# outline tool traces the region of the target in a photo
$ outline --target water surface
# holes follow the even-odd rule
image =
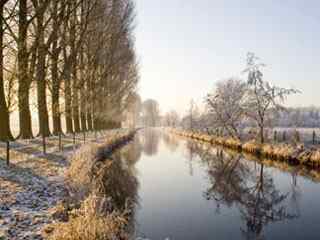
[[[154,240],[173,239],[181,240],[198,239],[223,239],[320,239],[320,183],[309,177],[305,170],[279,164],[275,167],[271,166],[268,161],[262,162],[249,156],[245,156],[202,143],[188,140],[164,133],[159,130],[144,130],[139,133],[134,142],[126,147],[126,158],[135,173],[139,186],[137,191],[138,199],[138,205],[135,212],[135,231],[137,236]],[[302,172],[305,176],[300,176]]]

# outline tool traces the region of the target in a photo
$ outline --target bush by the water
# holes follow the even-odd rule
[[[51,240],[94,240],[123,239],[127,239],[127,236],[125,232],[125,227],[128,222],[125,212],[123,213],[117,212],[115,211],[111,213],[105,214],[101,210],[104,206],[105,202],[108,201],[106,198],[101,198],[94,195],[90,195],[83,203],[80,209],[73,211],[68,222],[55,224],[52,226],[55,230],[49,238]]]

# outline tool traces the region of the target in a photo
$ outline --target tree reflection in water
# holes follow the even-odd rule
[[[127,165],[133,166],[138,162],[141,156],[143,147],[141,141],[142,140],[138,137],[135,137],[130,144],[128,144],[121,150],[123,159],[129,164]]]
[[[237,207],[245,224],[241,228],[242,233],[246,239],[264,239],[264,227],[271,223],[292,219],[299,217],[299,210],[294,214],[288,212],[287,207],[288,203],[287,199],[289,195],[288,193],[282,193],[275,185],[272,176],[265,171],[263,164],[258,163],[258,168],[253,167],[252,162],[244,160],[240,154],[226,153],[220,149],[208,148],[201,144],[192,144],[188,143],[187,146],[191,152],[196,153],[207,167],[207,173],[211,187],[206,191],[204,195],[206,199],[215,201],[217,205],[217,211],[221,212],[221,206],[224,205],[229,207],[233,206]],[[297,202],[298,198],[293,199]]]
[[[126,230],[129,236],[134,234],[134,218],[139,199],[138,198],[138,193],[139,183],[137,178],[133,170],[135,168],[126,156],[126,150],[123,151],[118,151],[111,155],[111,159],[108,159],[104,162],[100,162],[98,166],[96,166],[96,171],[93,177],[93,187],[96,195],[108,199],[105,208],[110,212],[115,211],[119,211],[125,214],[128,218],[128,222]]]
[[[143,152],[148,156],[152,156],[157,154],[158,152],[158,148],[160,141],[160,132],[155,129],[146,129],[142,131],[141,131],[139,135],[141,136],[141,140],[142,148]]]
[[[162,139],[166,146],[172,153],[176,152],[179,146],[179,141],[176,136],[172,134],[168,134],[164,132],[162,132],[161,135]]]
[[[197,152],[198,152],[199,155],[199,151],[197,151],[198,146],[198,144],[194,141],[187,141],[186,144],[186,152],[185,154],[188,161],[189,168],[189,172],[190,176],[193,176],[193,162],[196,156],[197,156]]]

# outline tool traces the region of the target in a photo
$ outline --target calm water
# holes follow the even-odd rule
[[[200,239],[204,240],[209,239],[304,239],[320,239],[320,183],[314,182],[311,178],[299,176],[299,169],[285,167],[288,171],[281,170],[256,161],[250,160],[236,153],[222,151],[215,147],[166,134],[158,130],[149,130],[140,132],[133,143],[126,147],[126,158],[136,175],[139,185],[137,190],[138,202],[135,213],[135,228],[136,236],[154,240],[175,239],[179,240]]]

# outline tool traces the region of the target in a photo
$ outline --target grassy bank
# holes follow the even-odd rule
[[[67,194],[64,200],[57,206],[53,210],[52,214],[56,218],[56,222],[47,226],[44,230],[47,239],[54,240],[78,240],[127,239],[127,227],[130,221],[131,209],[132,204],[135,200],[135,194],[134,189],[136,189],[137,183],[130,171],[122,166],[121,162],[110,155],[118,148],[125,144],[133,138],[135,132],[122,132],[111,136],[102,143],[92,143],[82,147],[71,158],[70,165],[65,175]]]
[[[319,169],[313,169],[307,166],[303,165],[294,165],[289,163],[285,161],[276,161],[273,159],[268,158],[259,156],[249,153],[243,152],[239,152],[238,150],[217,145],[214,148],[210,142],[198,141],[192,141],[190,144],[192,145],[192,149],[201,156],[203,154],[211,154],[214,160],[217,154],[222,152],[230,156],[237,158],[240,154],[246,161],[250,161],[258,163],[273,168],[279,169],[284,172],[286,172],[294,176],[301,176],[305,178],[310,179],[311,181],[319,183],[320,181],[320,173]]]
[[[275,160],[284,161],[293,164],[304,165],[313,168],[320,168],[320,149],[306,149],[303,145],[299,145],[295,146],[287,144],[262,144],[255,141],[241,142],[240,140],[232,138],[214,136],[202,133],[198,133],[181,130],[173,129],[168,130],[174,134],[209,143],[223,146],[229,148],[264,157]]]

